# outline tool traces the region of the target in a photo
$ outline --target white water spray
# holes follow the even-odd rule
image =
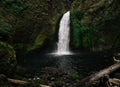
[[[56,52],[53,54],[60,55],[68,55],[72,53],[69,51],[70,34],[70,11],[69,11],[65,13],[62,18],[60,22],[59,29],[58,39],[57,48]]]

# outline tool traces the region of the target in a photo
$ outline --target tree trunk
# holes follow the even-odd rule
[[[21,80],[14,79],[8,78],[8,81],[14,84],[23,85],[29,83],[29,82]],[[39,83],[40,87],[50,87],[50,86],[40,84]]]
[[[80,86],[84,87],[88,87],[92,85],[95,81],[97,81],[101,78],[105,76],[110,74],[120,68],[120,62],[118,62],[114,64],[109,67],[102,70],[84,79],[80,82],[81,85]]]

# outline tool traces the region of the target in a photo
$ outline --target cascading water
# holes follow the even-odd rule
[[[57,48],[56,52],[53,54],[60,55],[68,55],[72,53],[69,51],[69,47],[70,35],[70,11],[69,11],[65,13],[62,18],[60,22],[59,29],[58,39]]]

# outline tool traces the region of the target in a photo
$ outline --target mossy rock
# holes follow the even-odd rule
[[[12,71],[12,70],[15,66],[17,64],[16,59],[16,55],[14,50],[12,46],[6,43],[2,42],[0,42],[0,73],[5,73],[6,74]]]
[[[39,34],[36,38],[34,43],[32,47],[31,45],[28,49],[28,51],[30,51],[40,48],[44,45],[47,38],[47,36],[42,34]]]

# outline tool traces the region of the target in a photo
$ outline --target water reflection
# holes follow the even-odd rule
[[[71,63],[72,59],[71,56],[62,56],[62,59],[59,55],[58,59],[57,63],[58,61],[58,67],[64,69],[65,69],[68,70],[66,69],[71,70],[72,68],[72,61]]]
[[[47,67],[53,67],[57,69],[62,69],[70,71],[76,71],[83,75],[84,76],[88,75],[90,73],[98,71],[101,69],[102,69],[112,64],[111,60],[112,56],[111,55],[107,56],[104,56],[107,54],[86,54],[84,55],[80,54],[70,55],[58,56],[48,55],[41,54],[37,55],[31,55],[26,59],[27,61],[23,63],[20,64],[27,69],[31,70],[32,72],[33,70],[39,72],[37,71],[41,71],[41,69],[43,69]]]

